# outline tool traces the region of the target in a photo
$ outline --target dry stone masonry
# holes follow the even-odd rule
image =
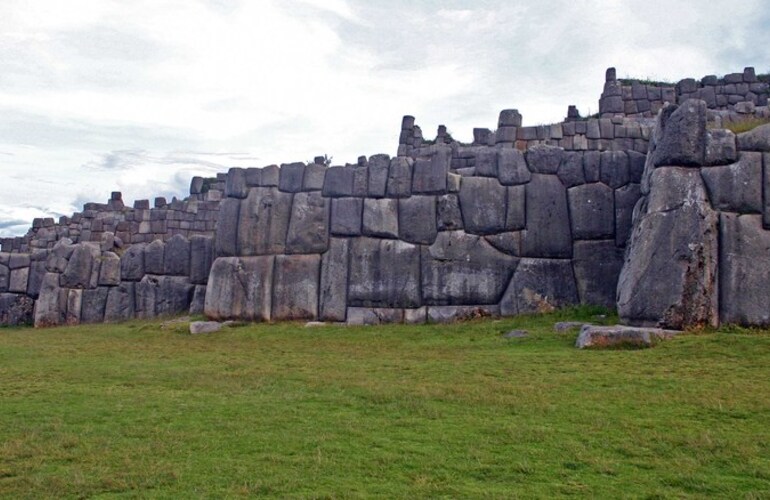
[[[358,163],[327,167],[325,159],[260,168],[234,168],[211,179],[194,177],[185,200],[140,200],[127,208],[118,192],[105,204],[88,203],[82,212],[59,220],[37,219],[26,236],[0,240],[0,324],[33,323],[38,326],[116,321],[191,313],[217,320],[306,320],[355,324],[445,322],[460,318],[540,312],[578,303],[616,307],[625,323],[677,329],[721,323],[770,324],[770,290],[766,291],[770,245],[767,160],[770,153],[770,124],[736,136],[720,126],[747,117],[768,118],[768,86],[749,67],[742,73],[665,85],[617,80],[614,69],[608,70],[598,116],[582,119],[571,105],[563,123],[527,128],[515,109],[501,111],[496,130],[476,128],[470,145],[458,142],[441,126],[434,141],[425,140],[413,116],[403,118],[396,157],[382,154],[359,158]]]

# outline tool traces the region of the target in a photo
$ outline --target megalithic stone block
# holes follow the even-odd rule
[[[364,235],[391,238],[398,238],[398,200],[394,199],[364,199],[362,231]]]
[[[271,319],[273,271],[275,256],[258,256],[256,257],[220,257],[215,260],[209,277],[204,310],[206,316],[214,320],[222,320],[237,319],[251,321],[267,321]]]
[[[41,287],[40,294],[35,306],[34,317],[34,323],[35,327],[44,327],[55,326],[63,324],[65,320],[68,290],[59,286],[59,274],[48,272],[44,277]]]
[[[95,289],[84,290],[82,300],[81,317],[80,319],[81,323],[91,324],[104,322],[105,314],[105,310],[108,294],[110,288],[106,286],[101,286]]]
[[[370,157],[368,161],[368,184],[367,193],[369,197],[380,198],[386,196],[387,183],[389,171],[390,159],[389,155],[385,154],[378,154]]]
[[[135,244],[130,246],[121,257],[121,281],[139,281],[145,275],[144,260],[144,256],[146,244],[141,243],[139,244]]]
[[[398,227],[400,239],[412,243],[425,244],[430,245],[435,241],[437,233],[436,218],[436,196],[411,196],[413,197],[398,200]]]
[[[105,308],[104,321],[108,323],[126,321],[135,317],[135,282],[121,282],[121,284],[115,287],[110,287]]]
[[[712,207],[718,210],[743,213],[762,213],[763,209],[762,187],[763,181],[762,153],[754,152],[741,152],[739,161],[730,165],[709,167],[700,171],[707,188]]]
[[[515,185],[524,184],[530,181],[531,177],[531,173],[528,167],[523,153],[517,149],[509,148],[502,148],[497,151],[497,174],[500,183],[504,185]]]
[[[145,253],[144,257],[145,269],[145,274],[153,274],[160,275],[164,273],[164,262],[165,244],[160,240],[154,240],[145,247]]]
[[[331,217],[330,230],[333,235],[350,236],[356,236],[361,235],[362,228],[363,198],[344,197],[346,198],[335,198],[331,200]]]
[[[239,254],[238,244],[239,238],[238,231],[240,220],[240,212],[242,204],[240,199],[229,198],[222,201],[220,205],[216,229],[215,250],[215,256],[234,256]],[[253,216],[244,211],[244,217],[252,218]],[[253,209],[254,205],[247,205],[246,209]],[[261,188],[251,188],[250,193],[255,189]]]
[[[282,164],[280,168],[279,179],[279,189],[285,192],[296,193],[302,191],[303,182],[305,171],[305,164],[300,162],[294,162],[296,163]]]
[[[340,322],[345,321],[347,308],[349,263],[349,240],[344,238],[331,238],[329,249],[322,257],[319,296],[319,320],[324,321]]]
[[[419,246],[396,240],[362,237],[351,239],[350,278],[348,297],[349,305],[360,307],[417,307],[421,306],[420,289],[420,250]]]
[[[614,237],[615,224],[614,193],[611,188],[601,183],[593,183],[569,188],[568,195],[573,237],[578,240],[605,239]]]
[[[554,175],[533,174],[531,182],[526,187],[526,217],[527,229],[522,232],[522,252],[524,256],[546,258],[570,258],[572,253],[572,238],[571,234],[566,189],[559,179]]]
[[[619,274],[623,264],[623,250],[615,245],[615,239],[611,240],[583,241],[575,241],[573,256],[573,265],[580,304],[603,306],[609,308],[614,308],[616,297],[616,291]]]
[[[182,235],[178,234],[170,238],[165,244],[163,263],[163,274],[177,276],[189,276],[190,272],[190,241]]]
[[[318,317],[319,284],[321,255],[280,255],[275,257],[275,266],[273,279],[272,316],[272,320],[312,320]]]
[[[292,204],[293,194],[281,192],[276,188],[251,188],[247,198],[241,202],[240,212],[238,222],[238,253],[242,256],[247,256],[284,253]]]
[[[213,240],[210,236],[196,235],[190,236],[190,279],[191,283],[199,285],[206,284],[213,259]]]
[[[500,314],[506,316],[537,312],[547,312],[566,306],[577,304],[579,300],[572,267],[570,260],[566,259],[541,259],[525,258],[520,260],[518,265],[500,303]]]
[[[412,171],[414,161],[410,158],[402,157],[392,158],[390,162],[387,186],[386,195],[392,198],[403,198],[411,195]]]
[[[447,175],[449,172],[451,157],[451,148],[447,146],[436,146],[435,153],[426,160],[416,160],[414,167],[414,172],[412,180],[412,192],[416,194],[443,194],[447,192]]]
[[[472,177],[466,177],[461,185],[459,199],[463,220],[463,226],[468,233],[483,235],[496,233],[504,231],[506,226],[506,205],[507,189],[494,178]]]
[[[329,224],[330,202],[329,198],[323,198],[320,192],[295,193],[294,197],[286,241],[286,253],[290,254],[301,253],[322,253],[327,250],[329,239]]]

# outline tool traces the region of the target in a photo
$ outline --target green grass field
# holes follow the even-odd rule
[[[553,323],[580,312],[533,317],[476,321],[452,325],[304,328],[302,324],[250,325],[201,336],[186,335],[186,324],[162,329],[160,321],[50,329],[0,329],[0,498],[82,497],[209,498],[248,496],[335,498],[340,497],[682,497],[770,498],[770,331],[737,331],[684,335],[648,350],[580,351],[573,347],[577,332],[554,333]],[[529,338],[503,339],[500,334],[516,327],[529,330]]]

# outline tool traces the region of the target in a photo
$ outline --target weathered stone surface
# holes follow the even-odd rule
[[[424,307],[409,309],[404,309],[404,323],[409,324],[424,324],[427,320],[427,307],[423,306]]]
[[[421,305],[420,284],[420,250],[418,246],[397,240],[388,240],[362,237],[353,239],[351,245],[349,296],[349,304],[353,306],[378,307],[417,307]]]
[[[629,182],[639,184],[643,176],[646,159],[646,155],[638,152],[629,150],[625,152],[628,158],[629,174]]]
[[[770,124],[765,124],[746,132],[741,133],[737,135],[737,144],[739,149],[743,151],[753,151],[770,152]]]
[[[481,318],[500,317],[500,311],[498,305],[476,305],[464,306],[450,305],[448,306],[431,306],[427,308],[427,321],[430,323],[444,324]]]
[[[358,165],[353,167],[353,184],[352,195],[356,197],[367,197],[368,171],[368,166],[364,165]]]
[[[145,247],[144,264],[146,274],[153,274],[160,275],[164,273],[164,262],[165,244],[160,240],[154,240]]]
[[[576,348],[615,348],[619,347],[638,348],[652,347],[662,340],[667,340],[680,333],[679,331],[656,328],[645,328],[624,326],[620,325],[608,326],[584,325],[576,342]]]
[[[190,239],[190,279],[191,283],[201,285],[206,284],[213,259],[213,238],[201,235],[192,235]]]
[[[374,199],[369,198],[364,199],[362,231],[363,235],[390,238],[398,238],[399,231],[398,226],[398,200],[394,199]]]
[[[522,252],[525,257],[571,258],[572,246],[566,188],[556,176],[551,175],[533,174],[532,179],[526,190],[526,215],[527,229],[522,232]]]
[[[706,129],[707,109],[704,101],[689,99],[679,106],[671,105],[664,107],[658,116],[650,152],[650,162],[654,167],[663,166],[699,166],[704,163],[706,148]]]
[[[609,151],[601,153],[600,162],[600,178],[601,182],[614,189],[621,187],[627,184],[630,178],[629,173],[629,162],[628,157],[624,151]]]
[[[67,308],[65,316],[65,324],[72,326],[80,324],[80,320],[82,304],[82,297],[83,289],[69,289],[67,297]]]
[[[279,187],[280,191],[294,193],[300,192],[302,189],[305,172],[305,164],[300,162],[294,162],[296,163],[282,164],[280,168],[279,179]]]
[[[463,229],[462,214],[460,208],[459,197],[454,194],[445,194],[437,197],[437,229],[440,231],[447,231]]]
[[[530,181],[531,177],[531,173],[528,167],[522,152],[516,149],[510,148],[503,148],[498,150],[497,155],[497,174],[499,182],[504,185],[513,185],[524,184]]]
[[[276,165],[269,165],[261,169],[260,182],[259,186],[264,187],[279,187],[280,168]]]
[[[26,294],[35,299],[38,297],[43,278],[46,272],[46,265],[45,261],[32,261],[29,270],[28,284]]]
[[[323,198],[320,192],[309,192],[307,193],[297,193],[294,197],[286,241],[286,253],[290,254],[297,253],[324,253],[328,247],[330,203],[328,198]]]
[[[583,155],[579,152],[570,152],[564,152],[562,161],[557,171],[557,175],[564,185],[569,188],[570,187],[580,185],[586,183],[583,168]]]
[[[282,192],[275,188],[251,188],[246,199],[242,201],[238,227],[238,250],[240,256],[247,256],[284,253],[287,234],[292,204],[292,194]]]
[[[563,259],[541,259],[525,258],[520,261],[500,302],[500,309],[501,315],[506,316],[536,312],[549,312],[555,309],[578,303],[578,296],[572,266],[569,260]]]
[[[583,166],[585,182],[589,183],[598,182],[600,181],[601,163],[601,153],[598,151],[587,151],[583,153]]]
[[[386,154],[378,154],[370,157],[368,161],[368,182],[367,195],[370,197],[379,198],[384,197],[386,193],[390,161],[390,157]]]
[[[243,168],[233,167],[228,170],[225,186],[225,195],[228,197],[239,198],[243,198],[247,195],[248,189],[246,181],[246,173]]]
[[[338,197],[353,196],[354,171],[352,166],[334,166],[327,169],[322,192],[324,197]]]
[[[272,314],[270,319],[279,320],[317,319],[318,315],[319,282],[321,255],[279,255],[276,256],[273,280]]]
[[[81,311],[80,322],[88,324],[99,323],[104,322],[105,316],[105,311],[109,288],[104,285],[94,289],[83,290]]]
[[[610,238],[614,236],[615,223],[614,202],[614,191],[603,183],[592,183],[574,187],[568,190],[569,207],[572,226],[572,235],[574,239],[579,240],[599,239]]]
[[[331,220],[330,227],[332,235],[351,236],[356,236],[361,235],[362,226],[363,204],[363,198],[344,197],[332,199],[331,204]]]
[[[743,213],[762,213],[763,209],[762,190],[762,153],[754,152],[741,152],[739,161],[730,165],[705,168],[701,169],[701,174],[707,187],[712,207],[718,210]]]
[[[399,308],[379,308],[349,307],[347,313],[347,319],[346,323],[351,326],[376,325],[383,324],[402,323],[404,318],[404,310]]]
[[[724,129],[707,129],[705,160],[704,165],[724,165],[732,163],[736,161],[738,157],[736,142],[736,136],[732,131]]]
[[[422,294],[424,303],[430,305],[481,304],[497,304],[517,265],[517,259],[498,251],[482,238],[459,231],[441,232],[432,246],[422,248]]]
[[[524,229],[526,225],[526,188],[522,185],[517,186],[511,186],[507,187],[505,226],[506,231],[514,231]]]
[[[238,233],[241,205],[241,200],[229,198],[224,200],[220,203],[215,241],[215,256],[233,256],[238,254]]]
[[[120,257],[116,254],[112,252],[104,252],[101,256],[101,264],[99,272],[99,278],[98,282],[99,286],[115,286],[120,283],[121,277],[121,264]]]
[[[635,325],[656,326],[676,329],[717,324],[717,214],[710,208],[704,184],[697,169],[663,167],[654,170],[651,177],[647,213],[640,213],[634,224],[626,260],[619,278],[617,304],[619,315],[624,323]]]
[[[60,285],[64,288],[77,288],[81,289],[88,288],[93,288],[91,285],[91,278],[96,259],[100,257],[100,249],[98,245],[81,243],[76,246],[65,270],[60,277]],[[26,291],[26,282],[24,285],[24,291]]]
[[[719,306],[721,322],[727,324],[770,326],[770,268],[767,264],[770,260],[770,232],[763,230],[761,216],[755,215],[741,215],[722,213],[720,220],[720,236],[719,281],[720,295]]]
[[[447,192],[447,174],[449,171],[451,156],[451,148],[444,146],[439,146],[429,160],[422,160],[418,159],[415,163],[412,181],[412,192],[416,194],[443,194]]]
[[[31,325],[34,320],[34,311],[35,303],[33,299],[22,294],[4,293],[0,293],[0,325],[14,326]]]
[[[0,293],[8,292],[9,281],[10,273],[10,269],[6,265],[0,264]]]
[[[475,155],[475,163],[476,175],[484,177],[498,177],[498,172],[497,160],[498,158],[498,151],[492,148],[480,148]]]
[[[223,327],[223,323],[218,322],[214,321],[195,321],[190,323],[189,330],[191,334],[202,334],[213,333],[219,331]]]
[[[140,318],[149,318],[176,315],[188,312],[193,297],[194,287],[185,276],[164,276],[146,275],[143,279],[135,285],[135,304],[136,316]]]
[[[541,174],[556,174],[561,164],[564,152],[563,148],[541,144],[539,144],[529,148],[526,154],[526,158],[527,164],[531,172]]]
[[[506,206],[507,188],[503,186],[495,178],[467,177],[462,184],[459,195],[459,199],[463,222],[463,226],[467,232],[480,235],[497,233],[506,230],[506,213],[504,209]]]
[[[34,323],[35,327],[46,327],[59,325],[63,324],[65,319],[67,298],[68,294],[66,289],[59,287],[59,274],[50,272],[45,275],[41,286],[40,295],[34,307]]]
[[[574,245],[573,264],[579,299],[581,304],[596,305],[614,309],[618,279],[624,260],[623,250],[617,247],[614,240],[605,240],[603,241],[576,241]]]
[[[502,337],[507,339],[518,338],[525,338],[529,336],[529,333],[525,330],[511,330],[502,335]]]
[[[245,182],[248,187],[257,187],[262,185],[261,182],[262,169],[254,167],[250,167],[245,169]]]
[[[118,286],[109,288],[104,314],[104,322],[116,322],[125,321],[134,318],[135,310],[135,282],[121,282]]]
[[[10,271],[8,291],[14,293],[26,293],[28,287],[29,267],[13,269]]]
[[[190,243],[188,239],[181,235],[177,234],[170,238],[165,244],[163,263],[163,274],[179,276],[189,276],[190,272]]]
[[[14,253],[9,256],[8,267],[12,270],[29,267],[31,262],[30,254],[24,253]]]
[[[436,196],[423,196],[416,195],[408,198],[398,200],[398,226],[400,239],[412,243],[425,244],[430,245],[435,241],[437,233],[436,200]]]
[[[349,240],[341,238],[331,238],[328,251],[322,256],[320,276],[319,299],[319,319],[323,321],[345,321],[348,291],[349,253]]]
[[[508,255],[519,257],[521,256],[521,231],[514,231],[510,232],[505,232],[494,235],[488,235],[484,237],[488,243],[489,243],[496,249]]]
[[[640,185],[632,183],[614,191],[615,209],[615,240],[617,246],[625,246],[632,229],[632,219],[634,208],[641,196]]]
[[[237,319],[251,321],[269,321],[271,317],[272,288],[274,256],[260,256],[239,258],[235,257],[217,258],[212,267],[208,282],[204,311],[206,316],[216,320]]]
[[[392,158],[390,162],[386,193],[388,197],[399,198],[407,197],[411,195],[411,191],[413,160],[410,158],[402,157]]]
[[[312,163],[305,166],[302,184],[302,191],[322,191],[327,167],[322,164]]]

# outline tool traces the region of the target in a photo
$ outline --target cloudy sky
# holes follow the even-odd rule
[[[232,166],[261,166],[309,159],[326,153],[337,163],[354,162],[360,154],[395,153],[402,114],[413,114],[429,138],[444,123],[456,138],[469,141],[473,127],[495,127],[498,110],[518,107],[528,125],[561,121],[569,104],[577,104],[582,114],[596,112],[606,67],[617,66],[618,75],[670,80],[739,71],[750,64],[760,73],[770,72],[770,11],[763,0],[713,1],[540,0],[536,1],[367,0],[0,0],[0,235],[24,234],[33,217],[69,215],[88,201],[105,201],[113,189],[122,191],[126,202],[159,195],[184,197],[192,175],[213,175]]]

